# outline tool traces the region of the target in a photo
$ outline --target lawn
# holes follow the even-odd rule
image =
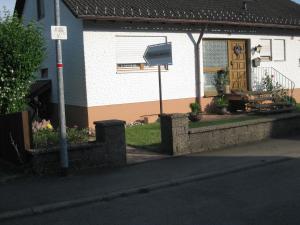
[[[300,112],[300,104],[299,102],[296,106],[297,113],[298,112]]]
[[[230,118],[215,120],[211,121],[207,121],[191,122],[189,124],[189,128],[195,128],[211,126],[216,125],[221,125],[231,123],[236,123],[245,121],[252,120],[260,118],[259,116],[241,116],[243,117]]]
[[[159,123],[152,123],[154,124],[136,125],[138,126],[127,127],[126,130],[126,141],[128,145],[135,147],[157,147],[159,146],[161,142],[161,138],[160,125]]]

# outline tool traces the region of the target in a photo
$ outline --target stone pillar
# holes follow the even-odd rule
[[[105,148],[107,153],[107,157],[108,163],[112,165],[113,166],[121,166],[126,164],[126,151],[125,128],[125,123],[124,121],[116,120],[109,120],[105,121],[102,121],[94,122],[96,130],[96,142],[100,142],[105,144]]]
[[[169,154],[175,155],[179,155],[189,153],[188,144],[188,118],[186,114],[165,114],[160,117],[161,123],[161,129],[162,147],[162,151]]]

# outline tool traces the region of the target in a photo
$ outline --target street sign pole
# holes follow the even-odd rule
[[[160,115],[164,114],[163,113],[162,91],[161,72],[161,66],[164,65],[172,65],[172,46],[171,42],[167,43],[163,43],[154,45],[149,45],[146,50],[144,54],[144,59],[146,63],[150,66],[158,66],[158,70],[159,90],[160,112]]]
[[[160,106],[160,117],[163,113],[163,109],[162,96],[162,89],[161,74],[161,65],[158,65],[158,72],[159,86],[159,90]]]
[[[63,175],[66,175],[69,165],[68,154],[67,137],[66,128],[65,109],[64,88],[63,70],[62,51],[62,41],[58,39],[56,42],[57,60],[57,71],[58,87],[59,105],[59,109],[60,131],[60,146],[61,144],[60,153],[60,157],[61,167]],[[60,0],[55,0],[55,16],[56,26],[60,26]]]

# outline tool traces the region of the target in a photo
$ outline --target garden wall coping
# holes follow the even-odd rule
[[[246,121],[238,122],[231,122],[226,124],[218,125],[213,125],[205,127],[194,128],[190,128],[189,130],[189,134],[199,133],[203,132],[207,132],[215,130],[229,129],[239,127],[258,124],[271,122],[275,121],[288,119],[300,117],[300,113],[289,113],[291,114],[287,114],[273,115],[272,117],[264,118],[260,118]]]
[[[106,120],[104,121],[98,121],[94,122],[95,125],[101,127],[109,127],[116,126],[125,125],[126,123],[125,121],[117,120]]]

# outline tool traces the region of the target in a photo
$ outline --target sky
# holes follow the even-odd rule
[[[4,8],[2,7],[4,6],[11,11],[13,11],[15,3],[15,0],[0,0],[0,9]],[[292,0],[294,1],[300,4],[300,0]]]

